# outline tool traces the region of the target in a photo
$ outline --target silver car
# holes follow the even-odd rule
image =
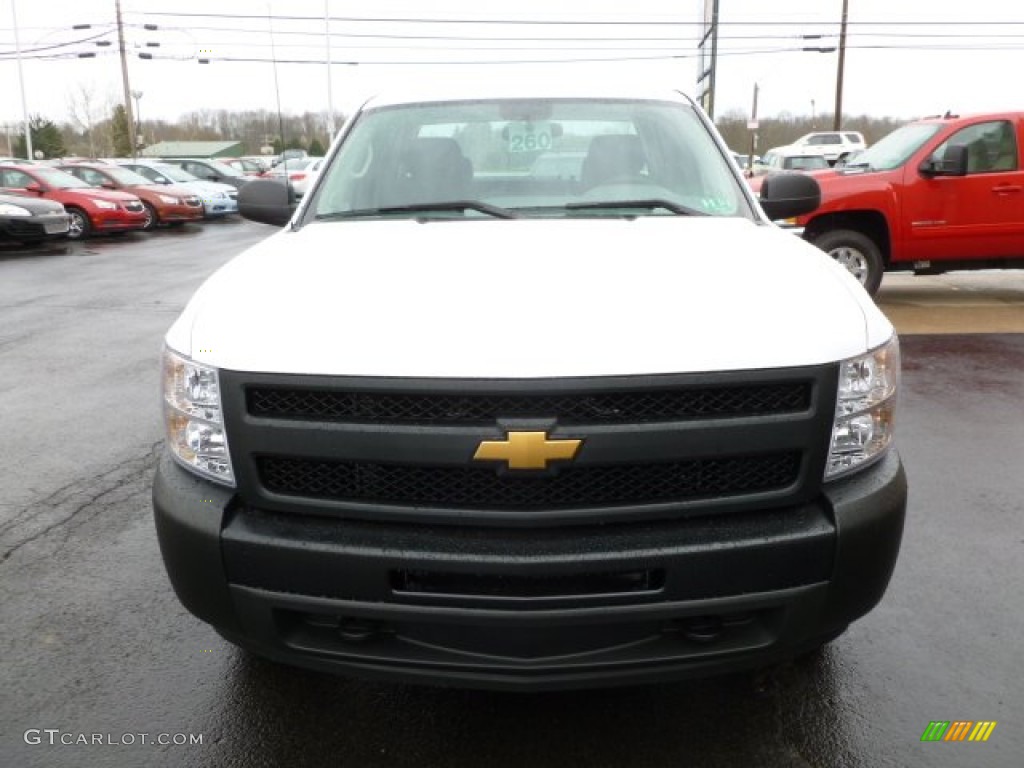
[[[231,185],[199,179],[176,165],[157,161],[143,160],[118,160],[117,163],[136,172],[157,184],[175,184],[188,188],[198,195],[203,202],[205,218],[217,218],[238,212],[237,189]]]

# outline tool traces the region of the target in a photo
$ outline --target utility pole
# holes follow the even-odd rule
[[[133,159],[137,158],[137,144],[135,123],[131,100],[131,90],[129,81],[123,23],[120,0],[115,0],[116,16],[119,49],[122,73],[124,105],[126,112],[131,150],[131,155]]]
[[[843,0],[842,9],[840,38],[839,44],[837,78],[833,130],[838,132],[841,128],[842,100],[844,73],[848,11],[848,0]]]
[[[31,137],[30,119],[28,114],[22,66],[22,61],[19,34],[19,30],[16,9],[16,0],[12,0],[11,4],[13,21],[13,28],[19,81],[24,124],[24,130],[26,145],[26,159],[30,161],[33,159],[33,149]]]

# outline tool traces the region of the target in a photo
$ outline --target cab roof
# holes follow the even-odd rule
[[[446,82],[417,87],[388,90],[371,97],[363,104],[363,109],[433,102],[504,99],[550,99],[561,98],[666,101],[692,105],[692,100],[680,91],[669,86],[659,87],[635,83],[625,83],[590,81],[567,82],[554,78],[547,81],[515,80],[509,81],[489,79],[465,82]]]

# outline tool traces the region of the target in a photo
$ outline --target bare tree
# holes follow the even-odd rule
[[[90,157],[97,157],[97,142],[94,136],[94,129],[100,121],[108,116],[111,111],[109,94],[104,97],[98,94],[94,85],[90,83],[80,82],[67,91],[67,106],[72,125],[87,136]]]

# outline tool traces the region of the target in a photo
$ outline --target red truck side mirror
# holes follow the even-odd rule
[[[919,168],[921,174],[928,177],[943,176],[966,176],[968,169],[968,149],[966,145],[950,145],[946,149],[941,160],[937,160],[933,157],[923,162]]]

